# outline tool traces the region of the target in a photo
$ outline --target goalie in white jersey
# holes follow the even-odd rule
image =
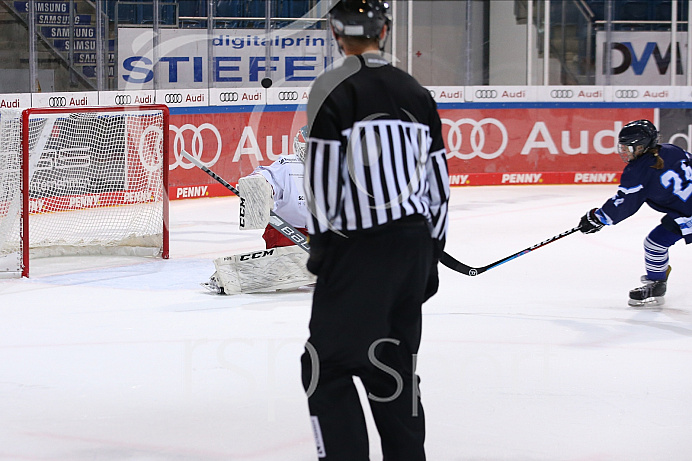
[[[216,271],[204,286],[212,291],[223,294],[253,293],[298,288],[315,282],[315,276],[308,272],[306,266],[308,254],[274,228],[268,224],[271,209],[294,227],[306,235],[309,212],[306,205],[303,183],[307,130],[307,126],[303,126],[295,136],[293,145],[294,155],[282,156],[269,166],[259,166],[249,175],[239,179],[238,188],[241,195],[239,226],[241,230],[265,229],[262,236],[265,241],[266,249],[248,253],[219,258],[214,261]]]
[[[306,205],[303,182],[304,174],[304,164],[306,145],[307,125],[296,134],[293,145],[294,155],[283,156],[268,166],[259,166],[249,175],[239,179],[239,187],[242,197],[240,207],[240,229],[255,229],[266,227],[263,236],[267,249],[278,247],[292,246],[294,243],[269,224],[269,210],[271,209],[298,230],[307,235],[307,225],[309,217],[309,212]]]

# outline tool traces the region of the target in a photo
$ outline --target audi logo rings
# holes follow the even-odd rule
[[[278,93],[278,99],[281,101],[297,101],[299,96],[298,92],[296,91],[283,91]]]
[[[159,126],[151,125],[144,129],[140,136],[138,150],[140,159],[144,168],[151,173],[155,173],[159,171],[162,160],[160,153],[162,152],[163,136],[163,129]]]
[[[219,93],[219,98],[220,102],[235,102],[239,100],[239,94],[236,92],[223,92]]]
[[[194,157],[202,162],[205,166],[210,167],[214,165],[220,157],[222,150],[222,141],[221,136],[217,128],[212,123],[203,123],[198,127],[192,124],[185,124],[180,127],[169,125],[169,130],[175,133],[173,144],[173,153],[176,161],[168,168],[172,170],[179,166],[185,169],[192,169],[195,165],[187,161],[183,161],[184,158],[181,153],[184,150]],[[216,153],[211,161],[205,163],[201,158],[204,151],[204,147],[202,133],[206,130],[216,137],[217,147]],[[186,147],[184,133],[188,131],[192,133],[191,145]]]
[[[131,95],[123,94],[117,94],[114,99],[114,104],[117,105],[127,105],[131,104],[132,100],[132,96]]]
[[[49,108],[50,107],[63,107],[67,105],[67,98],[65,97],[50,97],[48,101]]]
[[[496,90],[484,89],[479,89],[475,91],[475,98],[480,99],[492,99],[497,98],[498,94]]]
[[[449,149],[448,157],[456,157],[465,160],[473,158],[477,156],[484,159],[489,160],[499,157],[505,150],[507,146],[509,138],[506,127],[498,120],[493,118],[486,118],[479,121],[467,118],[454,121],[447,119],[442,119],[442,124],[451,126],[447,136],[447,145]],[[486,125],[493,125],[500,131],[502,138],[501,144],[495,152],[483,152],[486,142],[486,133],[482,127]],[[470,145],[471,151],[467,153],[460,152],[463,142],[463,138],[461,128],[464,124],[472,127],[468,141]]]
[[[555,89],[550,91],[550,97],[556,99],[566,99],[571,98],[574,96],[574,92],[572,90],[568,89]]]
[[[166,104],[171,104],[182,103],[183,99],[183,98],[182,94],[178,93],[170,93],[166,94],[164,99]]]
[[[616,98],[623,99],[631,99],[639,97],[639,91],[634,89],[629,89],[627,90],[616,90],[615,95]]]

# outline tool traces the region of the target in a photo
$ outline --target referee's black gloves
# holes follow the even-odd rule
[[[438,264],[440,258],[444,250],[445,242],[444,240],[433,239],[433,258],[426,286],[424,297],[424,302],[433,296],[437,292],[439,287]]]
[[[329,238],[326,234],[311,234],[309,238],[310,251],[308,260],[306,265],[309,272],[315,275],[319,275],[319,272],[322,266]]]

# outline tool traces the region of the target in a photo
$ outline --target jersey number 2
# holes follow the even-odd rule
[[[672,182],[673,189],[673,193],[680,197],[684,201],[686,202],[692,194],[692,173],[692,169],[687,163],[681,163],[681,167],[685,174],[685,178],[687,181],[687,186],[683,188],[683,178],[676,172],[672,170],[666,171],[661,177],[661,183],[665,188],[669,188]]]

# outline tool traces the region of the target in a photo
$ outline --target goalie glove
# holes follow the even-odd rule
[[[579,230],[583,233],[588,234],[598,232],[604,225],[599,218],[597,214],[597,209],[595,208],[585,214],[581,219],[579,225]]]

